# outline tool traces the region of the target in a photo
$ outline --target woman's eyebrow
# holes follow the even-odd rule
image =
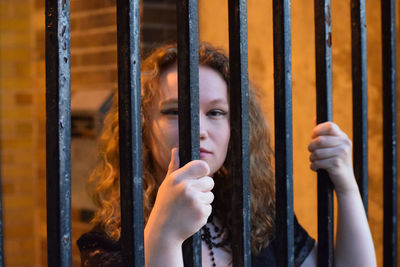
[[[160,106],[169,106],[178,105],[178,99],[174,98],[169,98],[171,99],[167,99],[160,102]],[[228,103],[225,99],[219,98],[209,101],[211,102],[208,103],[213,105],[220,104],[228,105]]]
[[[178,105],[178,99],[174,98],[171,98],[164,100],[160,102],[160,106],[169,106]]]
[[[224,99],[220,98],[216,98],[218,99],[215,99],[211,101],[210,100],[210,104],[224,104],[228,105],[228,102]]]

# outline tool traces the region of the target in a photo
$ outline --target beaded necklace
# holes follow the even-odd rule
[[[228,238],[224,238],[219,242],[216,241],[216,239],[220,239],[226,228],[224,226],[221,230],[218,226],[217,227],[213,221],[213,216],[211,215],[209,219],[209,221],[213,227],[216,234],[217,235],[213,236],[211,234],[210,228],[206,225],[205,224],[202,228],[202,233],[201,238],[207,245],[210,252],[209,254],[211,258],[212,266],[216,267],[216,264],[213,249],[214,248],[224,247],[228,242]]]

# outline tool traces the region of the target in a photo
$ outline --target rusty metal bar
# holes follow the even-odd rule
[[[316,60],[317,118],[317,123],[320,123],[332,120],[332,59],[331,48],[332,44],[331,29],[331,7],[330,0],[314,0],[315,14],[315,38]],[[318,173],[318,266],[322,267],[334,267],[333,224],[333,186],[327,173],[325,170],[319,170]]]
[[[125,266],[144,266],[144,240],[142,178],[142,144],[141,121],[141,97],[140,74],[140,0],[117,0],[117,28],[118,50],[118,85],[119,107],[119,128],[120,170],[121,220],[121,241],[123,262]]]
[[[293,213],[293,156],[292,125],[292,80],[291,57],[291,33],[290,10],[290,0],[273,0],[274,53],[275,111],[275,153],[276,163],[275,169],[276,185],[276,234],[278,245],[278,253],[277,258],[278,262],[278,266],[285,267],[294,266],[294,233],[293,222],[294,218]]]
[[[230,109],[231,133],[231,146],[233,158],[232,161],[232,212],[233,216],[232,221],[233,227],[236,231],[232,232],[232,248],[233,266],[250,267],[251,265],[250,232],[250,162],[249,158],[250,148],[249,138],[250,134],[248,115],[249,109],[248,86],[249,88],[248,73],[247,42],[247,8],[245,0],[232,0],[228,1],[229,23],[229,46],[230,68],[230,107],[236,107]]]
[[[70,131],[71,127],[70,114],[70,27],[70,2],[67,0],[46,0],[46,109],[46,180],[47,214],[47,239],[48,261],[48,266],[72,266],[71,209],[71,170],[70,165],[71,153],[71,138]]]
[[[351,26],[352,48],[352,71],[353,93],[353,151],[354,171],[366,213],[368,215],[368,139],[367,96],[367,65],[366,12],[365,0],[351,0]]]
[[[178,85],[179,141],[179,145],[180,167],[191,161],[200,158],[199,127],[199,86],[198,47],[198,5],[197,0],[185,0],[181,1],[177,1],[177,28],[178,34],[177,38],[178,56]],[[191,237],[186,240],[183,245],[184,259],[184,263],[185,267],[202,267],[201,256],[201,240],[199,231]]]
[[[396,54],[396,11],[395,0],[381,0],[382,36],[382,67],[383,75],[382,77],[383,85],[383,160],[384,214],[384,223],[383,230],[384,232],[383,245],[384,250],[383,255],[383,266],[393,267],[398,266],[397,243],[398,220],[397,215],[397,122],[397,77]]]

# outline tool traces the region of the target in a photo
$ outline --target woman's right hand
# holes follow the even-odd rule
[[[166,244],[164,245],[180,244],[186,239],[198,231],[206,224],[207,220],[211,213],[211,206],[214,196],[211,191],[214,185],[213,179],[208,176],[210,170],[208,165],[205,161],[199,160],[194,160],[179,169],[179,154],[178,149],[174,148],[171,152],[171,160],[169,165],[167,174],[158,191],[155,203],[146,226],[145,232],[152,236],[153,241],[162,242],[157,245]]]

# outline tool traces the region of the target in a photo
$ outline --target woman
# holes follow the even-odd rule
[[[179,168],[177,98],[177,50],[175,46],[161,47],[142,63],[142,117],[143,139],[143,186],[145,230],[144,234],[146,266],[183,266],[182,242],[196,232],[202,230],[202,266],[231,266],[230,235],[232,231],[230,207],[231,203],[230,165],[229,82],[229,62],[223,52],[207,44],[199,44],[200,158]],[[309,147],[310,152],[311,170],[326,169],[336,189],[339,206],[338,227],[335,260],[337,266],[375,266],[374,248],[367,221],[353,173],[351,158],[351,141],[334,123],[323,123],[315,127]],[[94,229],[78,240],[83,266],[121,266],[119,182],[118,127],[117,101],[108,115],[100,142],[100,162],[90,178],[94,201],[99,208],[93,220]],[[272,156],[269,130],[257,101],[254,90],[250,87],[249,98],[250,137],[251,211],[251,249],[253,266],[276,266],[276,242],[274,238],[274,175],[271,162]],[[295,266],[316,266],[316,246],[314,241],[295,220]]]

